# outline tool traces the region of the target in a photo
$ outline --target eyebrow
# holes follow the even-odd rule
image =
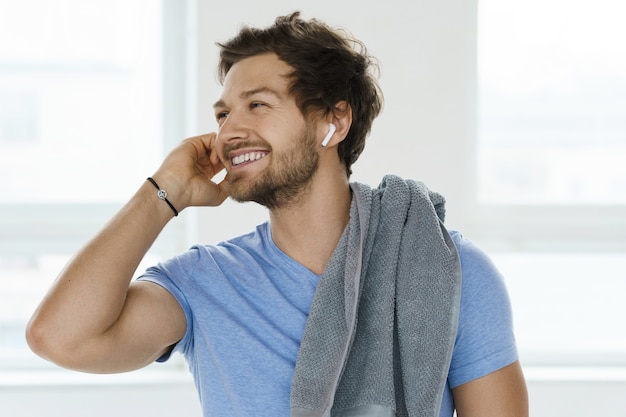
[[[261,87],[245,91],[239,94],[239,98],[243,100],[255,95],[263,93],[272,95],[279,99],[283,97],[275,90],[268,87]],[[216,108],[222,107],[226,107],[226,103],[221,99],[214,103],[213,107]]]

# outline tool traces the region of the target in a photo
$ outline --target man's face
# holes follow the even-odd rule
[[[289,92],[289,74],[292,68],[273,54],[264,54],[242,60],[231,68],[224,81],[224,88],[220,99],[214,106],[219,127],[216,144],[216,150],[228,172],[228,189],[231,197],[238,201],[255,201],[271,209],[287,205],[305,189],[317,170],[319,159],[314,123],[306,121]]]

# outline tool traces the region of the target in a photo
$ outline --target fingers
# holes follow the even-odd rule
[[[205,142],[209,151],[209,158],[211,163],[216,166],[220,166],[223,168],[222,160],[219,157],[219,152],[216,147],[217,137],[216,133],[212,133],[207,135],[203,135],[203,139]]]
[[[219,155],[219,146],[215,132],[186,138],[173,150],[163,162],[156,174],[169,189],[172,196],[177,196],[177,200],[180,207],[197,206],[216,206],[222,204],[228,197],[227,177],[221,180],[215,177],[225,168]]]
[[[211,134],[202,135],[201,138],[203,144],[206,150],[206,154],[208,158],[208,164],[212,167],[213,171],[212,177],[220,173],[225,167],[220,156],[220,151],[217,145],[217,137],[215,133],[209,133]]]
[[[214,133],[208,133],[188,139],[195,142],[201,146],[202,150],[198,152],[198,158],[196,163],[202,177],[199,183],[204,184],[202,187],[208,187],[200,193],[207,199],[199,204],[201,205],[214,206],[222,204],[229,196],[227,185],[228,179],[228,174],[218,183],[211,180],[225,168],[219,153],[220,151],[217,140],[217,135]]]
[[[220,151],[217,145],[217,134],[212,132],[212,133],[205,134],[189,138],[186,140],[196,143],[202,148],[198,150],[198,161],[202,163],[205,155],[208,159],[208,163],[213,167],[215,175],[225,168],[220,157]]]

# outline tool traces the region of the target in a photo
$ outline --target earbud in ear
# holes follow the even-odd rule
[[[328,144],[332,136],[336,130],[336,126],[334,124],[330,123],[329,126],[329,131],[323,140],[321,144],[322,147],[326,147]]]

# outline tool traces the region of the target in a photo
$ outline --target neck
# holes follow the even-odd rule
[[[316,274],[321,274],[329,260],[349,220],[349,215],[351,200],[351,194],[348,181],[343,171],[318,170],[309,187],[290,205],[270,210],[270,220],[273,241],[283,252]]]

